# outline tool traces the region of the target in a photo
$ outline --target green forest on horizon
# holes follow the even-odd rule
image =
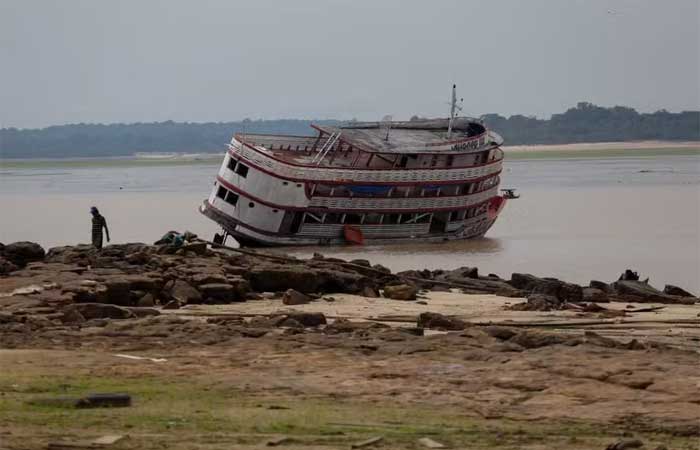
[[[171,121],[148,123],[114,124],[74,124],[35,129],[0,128],[0,158],[40,158],[129,156],[135,153],[162,152],[219,152],[236,132],[308,135],[315,134],[309,125],[313,123],[333,125],[341,122],[334,120],[306,120],[298,119],[254,120],[247,119],[236,122],[185,123]],[[582,102],[560,114],[555,114],[549,119],[520,115],[506,117],[496,114],[486,114],[481,117],[488,127],[502,135],[508,145],[554,144],[651,140],[684,141],[700,141],[700,111],[686,111],[675,113],[662,110],[651,113],[640,113],[632,108],[622,106],[604,107]]]

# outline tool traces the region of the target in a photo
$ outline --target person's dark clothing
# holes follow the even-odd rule
[[[92,243],[95,248],[101,249],[103,245],[103,235],[102,231],[103,227],[107,230],[106,220],[102,215],[98,214],[94,214],[92,220]],[[108,238],[109,241],[109,235]]]

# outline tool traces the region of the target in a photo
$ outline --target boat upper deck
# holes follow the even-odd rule
[[[352,122],[337,127],[327,126],[315,126],[313,127],[329,135],[339,133],[343,140],[354,144],[366,151],[381,153],[438,153],[464,150],[455,145],[485,136],[487,130],[481,122],[475,119],[464,118],[460,117],[453,120],[450,136],[448,137],[449,119],[424,119],[411,121],[383,122]]]
[[[427,119],[405,122],[353,122],[339,126],[325,126],[311,125],[320,133],[316,136],[297,136],[250,134],[237,134],[234,139],[272,157],[299,165],[319,165],[320,159],[326,162],[330,160],[335,167],[355,167],[359,164],[368,166],[374,157],[373,166],[379,168],[394,165],[401,155],[461,155],[479,152],[500,146],[503,140],[499,135],[485,128],[481,122],[474,119],[456,118],[453,122],[449,139],[447,135],[448,119]]]

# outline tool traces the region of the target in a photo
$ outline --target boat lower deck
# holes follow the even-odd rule
[[[434,222],[374,225],[356,224],[351,227],[359,231],[364,244],[377,245],[406,242],[414,242],[417,238],[424,242],[439,242],[451,240],[469,239],[483,236],[497,219],[491,214],[486,213],[465,220],[448,222]],[[346,224],[332,224],[300,223],[296,232],[285,234],[268,232],[254,228],[230,217],[206,202],[200,207],[200,212],[221,225],[225,232],[232,236],[243,246],[298,246],[321,245],[345,245],[349,243],[345,235]]]

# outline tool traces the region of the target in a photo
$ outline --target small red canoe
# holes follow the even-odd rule
[[[359,228],[348,225],[345,225],[343,229],[344,233],[344,237],[346,241],[353,244],[362,245],[364,244],[364,238],[362,232]]]

